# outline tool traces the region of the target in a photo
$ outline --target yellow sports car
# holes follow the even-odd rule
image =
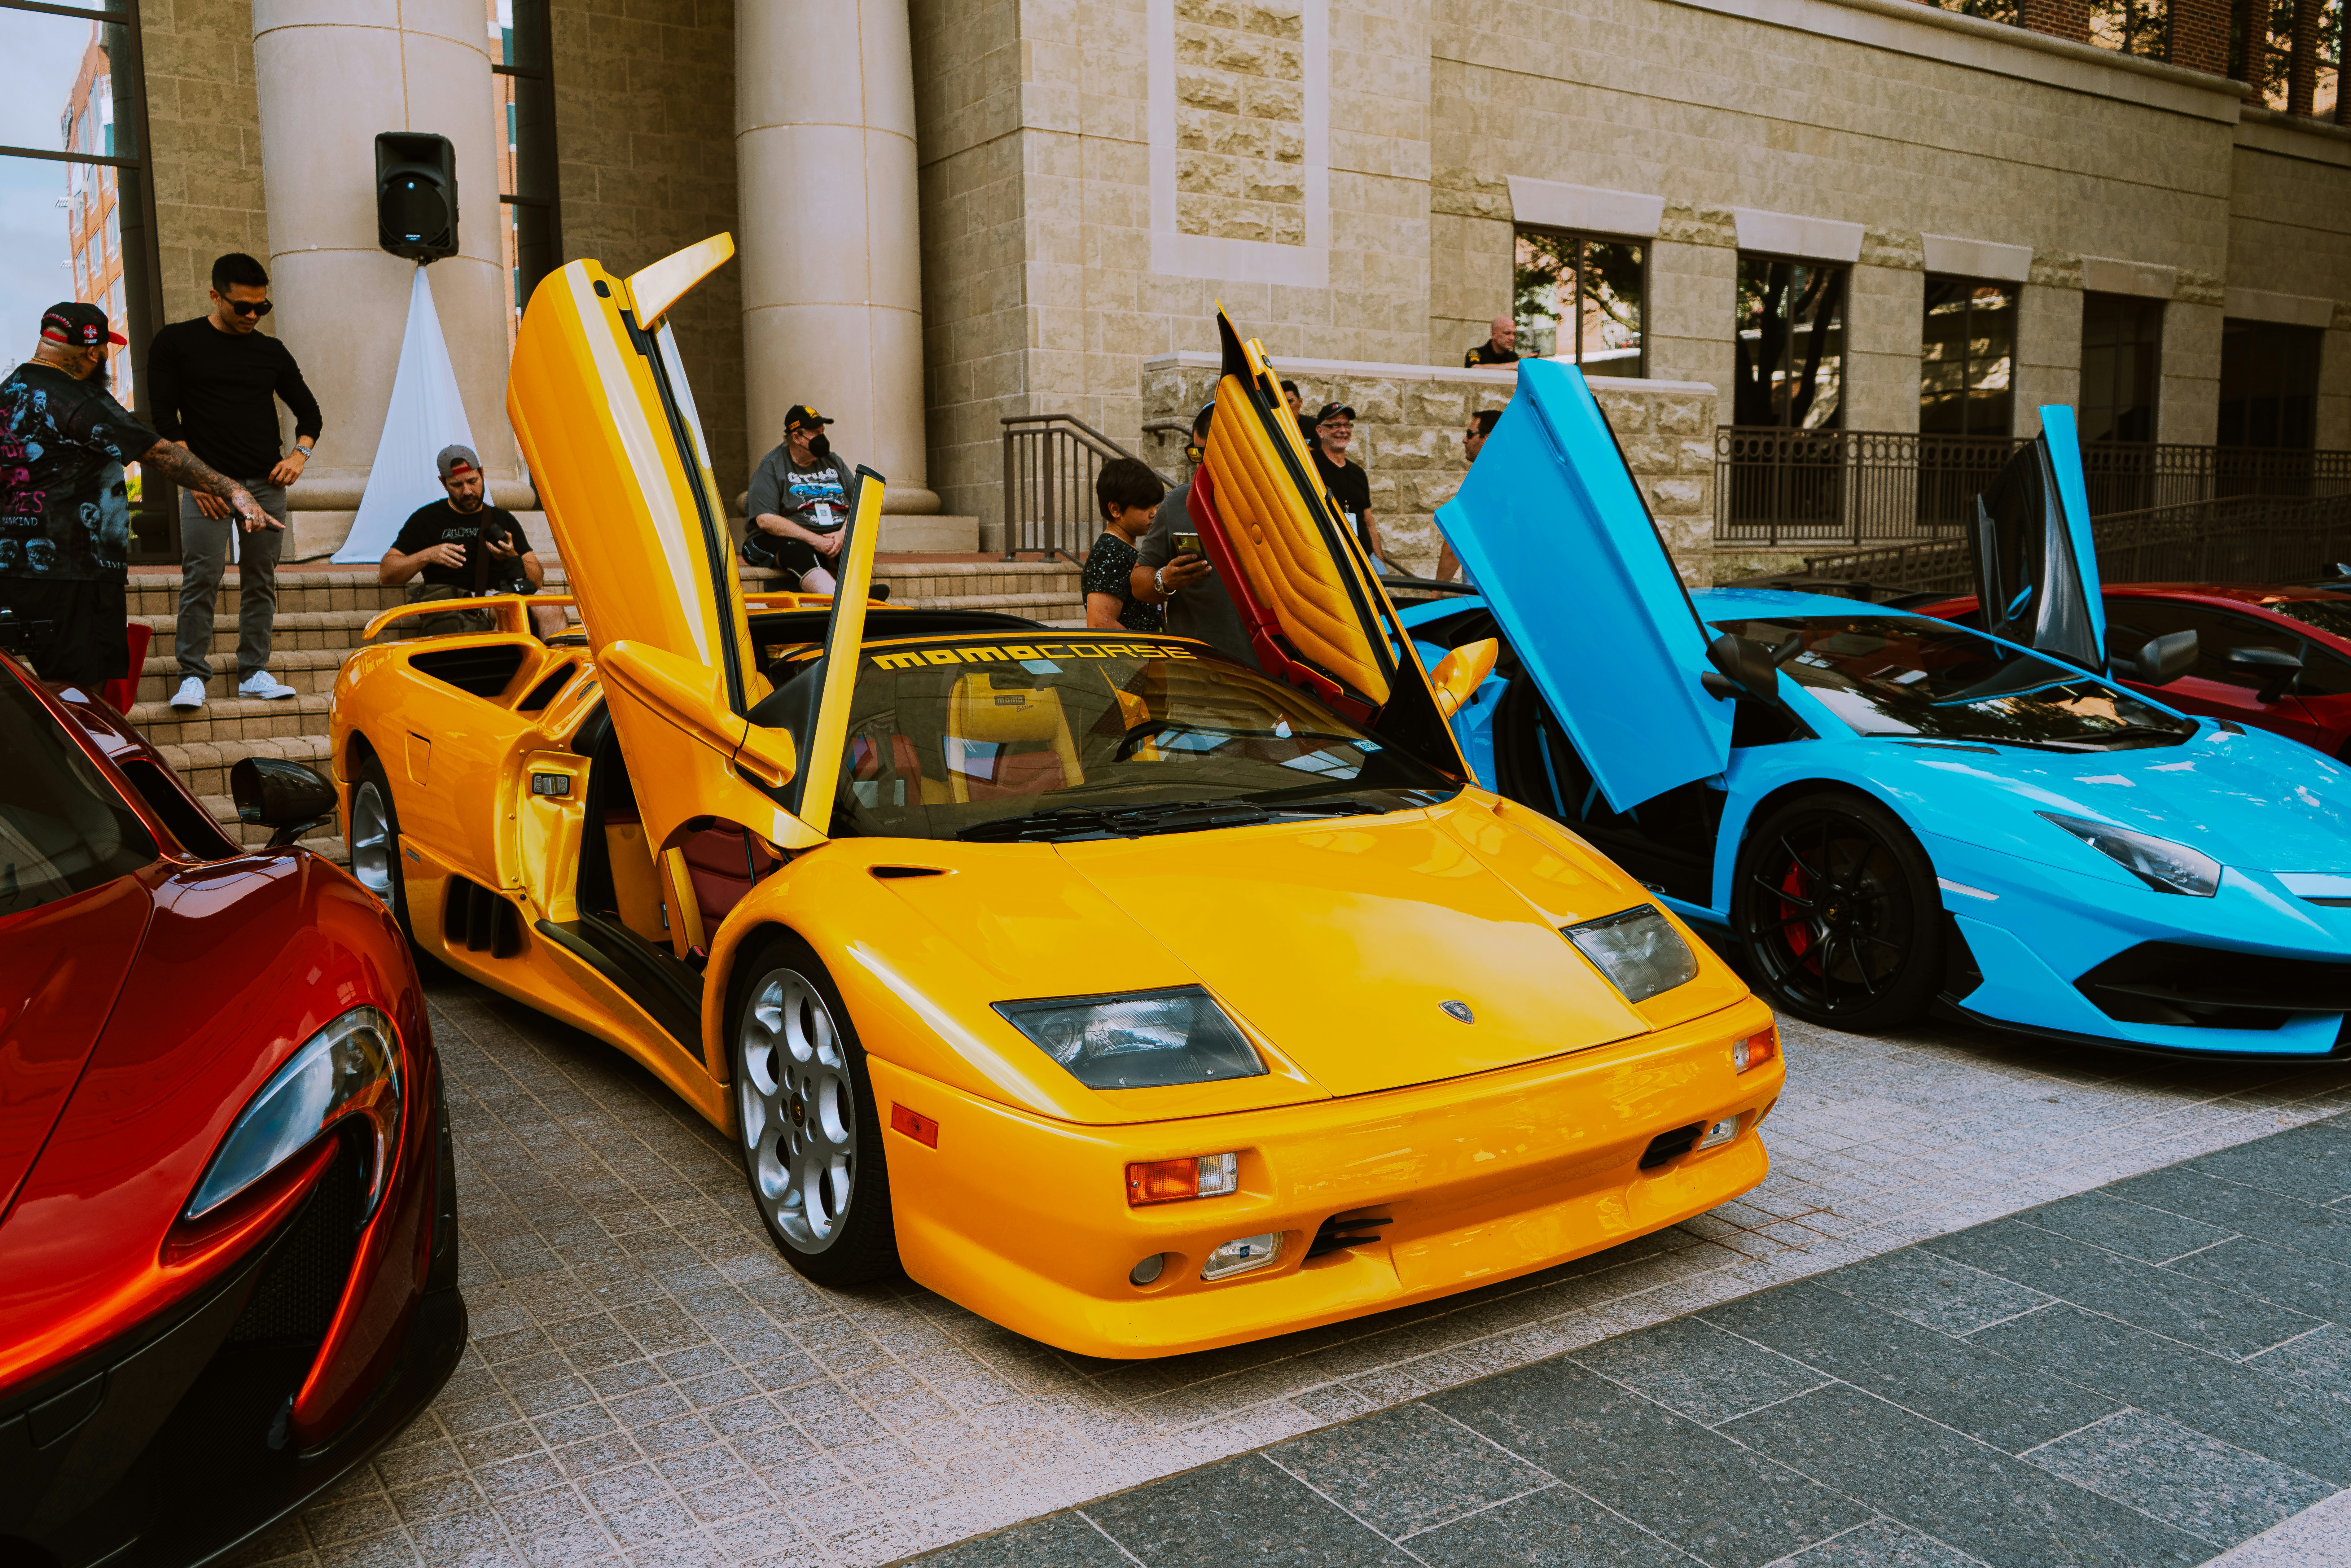
[[[1476,787],[1443,716],[1485,673],[1490,644],[1427,672],[1318,482],[1257,348],[1232,337],[1194,517],[1254,627],[1267,675],[1178,637],[1061,632],[1010,617],[869,603],[883,477],[862,473],[833,599],[746,598],[667,310],[732,250],[722,235],[624,278],[577,261],[538,288],[518,334],[507,406],[550,519],[585,630],[584,646],[530,635],[520,599],[496,601],[505,630],[369,647],[346,664],[333,699],[333,753],[354,864],[433,956],[634,1056],[738,1143],[753,1202],[787,1260],[820,1284],[851,1284],[892,1268],[1014,1331],[1105,1357],[1188,1352],[1379,1311],[1533,1270],[1677,1222],[1754,1186],[1767,1168],[1756,1129],[1784,1081],[1770,1011],[1643,888],[1555,821]]]

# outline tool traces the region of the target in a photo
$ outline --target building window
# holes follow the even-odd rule
[[[2168,59],[2169,0],[2092,0],[2088,7],[2090,41],[2099,47],[2144,58]]]
[[[65,16],[58,7],[0,0],[11,60],[11,99],[0,112],[0,229],[9,236],[5,264],[0,264],[0,329],[9,332],[12,365],[44,309],[64,298],[99,304],[129,344],[112,351],[105,371],[115,397],[143,417],[150,416],[143,374],[148,343],[160,322],[154,280],[159,271],[144,133],[144,100],[135,5],[122,0]],[[162,486],[144,490],[134,464],[128,476],[133,500],[131,558],[137,561],[175,558],[175,508]]]
[[[551,51],[550,0],[486,0],[489,33],[496,59],[493,78],[500,127],[499,161],[503,253],[509,287],[509,347],[518,328],[521,313],[540,279],[562,264]]]
[[[1645,373],[1646,245],[1524,226],[1517,230],[1514,304],[1520,355],[1569,360],[1597,374],[1638,378]]]
[[[1923,434],[2007,436],[2011,430],[2018,294],[2017,285],[1928,276],[1926,281],[1921,359],[1919,431]]]
[[[2085,292],[2078,431],[2083,444],[2098,442],[2152,443],[2156,438],[2163,301],[2140,297]]]
[[[1843,309],[1850,270],[1844,267],[1741,255],[1739,258],[1733,421],[1738,425],[1825,430],[1842,428]]]
[[[2315,447],[2315,414],[2323,329],[2228,319],[2223,322],[2218,439],[2220,446],[2308,450]]]

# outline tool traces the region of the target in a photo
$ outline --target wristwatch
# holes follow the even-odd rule
[[[1165,587],[1164,580],[1164,567],[1154,569],[1154,588],[1162,594],[1164,600],[1172,599],[1173,591]]]
[[[307,460],[313,453],[313,448],[302,445],[298,443],[293,450]]]

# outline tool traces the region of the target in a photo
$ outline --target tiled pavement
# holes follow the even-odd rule
[[[1556,1270],[1421,1307],[1223,1352],[1133,1364],[1071,1357],[1008,1333],[911,1285],[837,1294],[811,1288],[780,1262],[758,1228],[728,1144],[616,1051],[445,975],[429,986],[456,1128],[473,1345],[443,1397],[367,1469],[239,1554],[239,1564],[882,1563],[1382,1410],[1390,1423],[1469,1418],[1472,1379],[1544,1363],[1535,1377],[1599,1376],[1554,1356],[2145,1171],[2329,1116],[2351,1105],[2351,1069],[2189,1065],[2094,1054],[1939,1028],[1879,1040],[1789,1028],[1790,1088],[1764,1129],[1776,1168],[1757,1193],[1674,1230]],[[1243,1490],[1186,1505],[1237,1530],[1250,1519],[1248,1489],[1280,1479],[1269,1460],[1206,1472]],[[1383,1509],[1432,1508],[1441,1488],[1406,1469]],[[1052,1539],[1100,1542],[1099,1531],[1061,1514],[1021,1562],[1050,1563]],[[2125,1426],[2107,1438],[2169,1457],[2170,1427]],[[1866,1527],[1806,1559],[1805,1568],[1839,1568],[1868,1541]],[[1669,1332],[1748,1344],[1730,1330],[1685,1322]],[[1575,1510],[1566,1489],[1546,1486],[1527,1508]],[[1740,1406],[1699,1407],[1714,1419],[1787,1419]],[[2190,1290],[2192,1259],[2162,1276]]]
[[[2231,1565],[2351,1561],[2351,1114],[2293,1129],[1450,1389],[925,1557],[931,1568],[1167,1568],[1239,1562],[1455,1565],[1522,1563],[1751,1568],[2186,1568],[2282,1527],[2275,1553],[2247,1550]],[[2324,1504],[2314,1531],[2290,1541],[2289,1520]]]

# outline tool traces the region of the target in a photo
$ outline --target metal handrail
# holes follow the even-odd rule
[[[1066,414],[1003,416],[1003,490],[1008,561],[1025,550],[1081,562],[1101,524],[1092,489],[1094,479],[1104,463],[1118,458],[1134,458],[1138,455],[1084,422]]]

